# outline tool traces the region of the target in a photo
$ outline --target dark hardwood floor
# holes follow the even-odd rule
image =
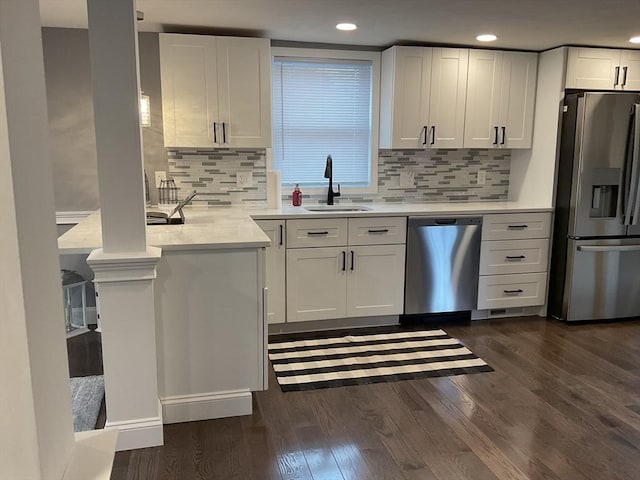
[[[254,414],[249,416],[165,426],[165,446],[117,453],[111,479],[283,479],[344,479],[487,480],[491,479],[604,480],[636,480],[640,478],[640,320],[612,323],[568,325],[552,320],[528,318],[483,321],[444,327],[496,370],[490,373],[328,389],[306,392],[281,393],[271,371],[269,391],[254,393]]]

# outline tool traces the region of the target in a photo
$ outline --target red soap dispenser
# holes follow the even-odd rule
[[[293,206],[301,206],[302,202],[302,193],[299,187],[299,183],[298,185],[297,183],[292,194],[292,200]]]

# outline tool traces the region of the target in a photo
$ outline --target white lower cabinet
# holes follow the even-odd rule
[[[403,313],[406,227],[406,217],[376,217],[372,218],[355,218],[297,219],[287,221],[286,286],[286,322],[295,322],[399,314]]]
[[[346,249],[339,247],[322,247],[318,248],[287,249],[287,321],[291,322],[321,320],[346,317],[347,293],[346,289],[347,279],[347,266]]]
[[[545,303],[546,291],[546,272],[537,273],[505,275],[481,276],[479,282],[479,292],[478,309],[488,309],[542,305]]]
[[[404,277],[405,245],[373,245],[365,246],[350,247],[348,258],[347,291],[347,306],[346,317],[352,317],[401,314],[403,310],[404,292]]]
[[[286,304],[285,299],[286,291],[285,270],[286,251],[285,220],[262,220],[256,222],[264,232],[271,239],[271,246],[267,247],[265,256],[266,272],[267,302],[267,319],[269,324],[274,323],[284,323],[286,316]]]
[[[526,213],[490,214],[484,216],[483,222],[478,299],[478,309],[502,309],[519,307],[540,306],[545,304],[546,294],[549,242],[551,215],[546,212]]]

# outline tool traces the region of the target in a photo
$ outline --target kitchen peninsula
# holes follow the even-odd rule
[[[251,391],[266,389],[266,335],[264,329],[264,248],[270,241],[248,216],[231,212],[214,214],[204,209],[189,209],[185,225],[154,225],[147,228],[148,244],[163,248],[155,285],[158,385],[164,423],[171,423],[246,414],[252,412]],[[88,254],[102,245],[100,214],[95,212],[59,238],[59,254]]]

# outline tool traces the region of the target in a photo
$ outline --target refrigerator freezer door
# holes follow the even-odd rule
[[[640,242],[634,244],[634,239],[620,239],[616,240],[595,240],[583,241],[569,240],[568,249],[569,262],[567,271],[563,315],[565,320],[577,321],[622,318],[640,316],[640,246]]]
[[[622,221],[621,214],[624,189],[624,175],[629,127],[632,116],[632,107],[638,98],[638,94],[604,93],[587,93],[578,100],[578,105],[571,202],[573,208],[569,221],[569,236],[578,237],[588,237],[625,235],[627,230]]]

